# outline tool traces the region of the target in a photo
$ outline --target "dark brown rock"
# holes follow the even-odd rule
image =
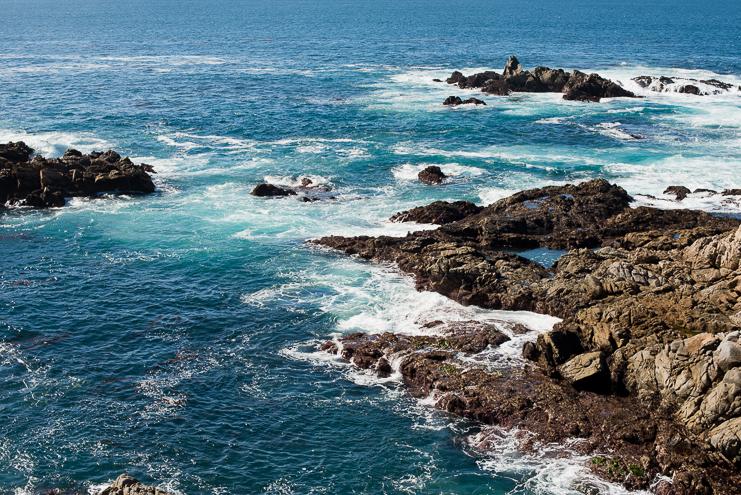
[[[565,93],[564,98],[569,100],[599,102],[603,97],[636,97],[633,93],[624,89],[619,85],[596,74],[587,75],[578,71],[569,74],[560,69],[551,69],[547,67],[537,67],[531,72],[523,69],[516,57],[511,55],[501,75],[491,71],[465,76],[456,70],[447,81],[450,84],[456,84],[462,89],[482,88],[483,92],[501,96],[505,96],[515,92],[552,92]],[[450,97],[447,104],[456,104],[455,97]]]
[[[143,164],[135,166],[127,157],[122,159],[119,154],[111,150],[104,153],[94,152],[89,155],[84,155],[76,150],[68,150],[61,159],[47,159],[38,155],[28,161],[34,150],[20,142],[0,145],[0,204],[28,206],[41,208],[58,207],[65,205],[64,197],[91,196],[107,192],[134,193],[154,193],[155,187],[149,174],[154,172],[151,166]]]
[[[626,97],[635,97],[635,94],[626,90],[612,81],[605,79],[596,74],[587,74],[574,70],[570,76],[568,81],[563,87],[561,92],[564,93],[564,99],[575,101],[584,101],[599,102],[601,98]]]
[[[690,189],[684,186],[669,186],[664,190],[663,194],[672,195],[676,197],[677,201],[681,201],[687,197],[687,195],[691,193]]]
[[[443,105],[450,106],[456,106],[465,104],[486,105],[484,101],[474,98],[470,98],[466,100],[462,100],[460,97],[454,96],[449,96],[443,103]]]
[[[275,186],[271,184],[260,184],[254,188],[251,194],[258,197],[288,196],[298,194],[294,190],[289,188],[285,189]]]
[[[426,206],[417,207],[410,210],[401,212],[394,215],[389,219],[393,222],[411,222],[435,224],[441,225],[459,221],[472,215],[479,213],[484,208],[467,201],[458,201],[451,203],[444,201],[437,201]]]
[[[430,184],[439,184],[443,182],[447,177],[442,171],[439,166],[428,166],[422,171],[418,173],[418,179],[422,182]]]

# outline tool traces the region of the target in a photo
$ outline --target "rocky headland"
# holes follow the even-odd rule
[[[22,142],[10,143],[0,145],[0,205],[45,208],[65,206],[65,197],[95,196],[108,192],[131,193],[151,193],[156,190],[149,173],[155,173],[151,166],[144,164],[136,165],[127,157],[122,157],[112,149],[105,152],[92,152],[86,155],[74,149],[67,150],[61,158],[46,159],[38,154],[32,157],[34,150]]]
[[[495,95],[506,96],[514,92],[545,93],[545,92],[562,93],[565,100],[599,102],[601,98],[624,97],[637,97],[634,93],[625,89],[620,85],[602,77],[597,74],[586,74],[576,70],[568,73],[561,69],[552,69],[545,67],[537,67],[531,71],[524,70],[515,56],[510,56],[501,74],[491,71],[466,76],[456,70],[446,81],[449,84],[454,84],[463,89],[479,89],[483,92]]]
[[[540,334],[521,326],[515,329],[501,322],[425,323],[429,336],[355,334],[327,342],[323,349],[382,376],[398,371],[414,396],[432,398],[437,408],[494,425],[522,430],[521,449],[536,449],[539,444],[579,438],[578,451],[593,456],[590,469],[604,478],[661,494],[741,494],[741,301],[741,220],[690,210],[664,210],[631,206],[632,198],[625,190],[602,179],[583,183],[523,191],[484,208],[462,202],[438,202],[397,215],[396,221],[432,221],[442,225],[436,230],[410,233],[405,237],[326,237],[312,242],[369,260],[393,263],[414,277],[417,290],[435,291],[466,305],[509,310],[526,310],[563,318],[551,331]],[[549,268],[511,252],[531,248],[569,250]],[[516,335],[527,334],[520,362],[494,357],[493,351]]]

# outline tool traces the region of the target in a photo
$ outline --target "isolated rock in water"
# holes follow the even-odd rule
[[[586,75],[578,71],[568,74],[562,69],[551,69],[547,67],[536,67],[532,72],[523,70],[517,58],[511,55],[501,75],[491,71],[466,76],[456,70],[446,81],[450,84],[456,84],[462,89],[482,88],[482,92],[501,96],[505,96],[515,92],[550,92],[565,93],[564,98],[570,100],[598,102],[602,97],[635,97],[636,95],[616,84],[595,74]]]
[[[275,186],[271,184],[260,184],[254,188],[251,194],[258,197],[286,196],[294,195],[298,194],[294,190],[290,189],[285,189]]]
[[[393,222],[412,222],[442,225],[458,221],[480,212],[484,208],[467,201],[457,201],[453,203],[449,203],[445,201],[437,201],[426,206],[417,207],[410,210],[401,212],[394,215],[389,219]]]
[[[687,197],[687,195],[691,193],[690,189],[684,186],[669,186],[664,190],[663,194],[672,195],[676,197],[677,201],[681,201]]]
[[[307,178],[303,178],[301,182],[301,184],[303,187],[307,187],[314,183],[313,182],[311,179]]]
[[[144,485],[134,478],[125,474],[121,474],[116,480],[113,485],[103,490],[99,495],[173,495],[169,493],[154,487],[155,486]]]
[[[145,164],[134,165],[128,157],[122,158],[115,151],[95,152],[85,155],[76,150],[67,150],[62,158],[46,159],[39,155],[29,160],[34,150],[21,142],[0,145],[0,205],[6,204],[44,208],[64,206],[66,197],[93,196],[104,192],[151,193],[156,190],[149,173],[154,173],[153,167]]]
[[[723,190],[721,194],[724,196],[734,196],[741,195],[741,189],[726,189],[728,190]]]
[[[484,101],[474,98],[470,98],[466,100],[462,100],[460,97],[454,96],[449,96],[443,103],[443,105],[447,105],[454,106],[465,104],[486,105]]]
[[[437,78],[435,78],[434,77],[433,82],[443,82],[443,81]]]
[[[447,176],[443,173],[439,166],[429,166],[418,174],[418,179],[423,182],[431,184],[438,184],[442,183]]]

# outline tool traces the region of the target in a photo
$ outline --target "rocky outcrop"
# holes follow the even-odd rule
[[[721,94],[733,91],[741,91],[741,86],[736,86],[713,79],[707,80],[699,80],[687,78],[662,76],[658,77],[650,76],[640,76],[632,79],[638,86],[644,89],[655,92],[672,92],[696,95],[706,95]]]
[[[564,93],[565,100],[598,102],[601,98],[616,97],[636,97],[634,93],[626,90],[621,86],[596,74],[585,74],[576,70],[569,74],[561,69],[552,69],[545,67],[537,67],[532,71],[525,71],[514,55],[510,57],[501,75],[495,72],[489,71],[468,76],[456,71],[447,80],[447,84],[455,84],[462,89],[476,89],[481,88],[482,92],[501,96],[505,96],[515,92],[525,92],[542,93],[547,92]]]
[[[258,197],[265,197],[284,196],[297,195],[296,191],[289,188],[285,189],[271,184],[264,183],[257,186],[252,190],[251,194]]]
[[[302,198],[302,202],[310,202],[319,201],[323,199],[335,199],[334,196],[327,197],[326,193],[331,191],[330,187],[319,185],[313,185],[314,183],[311,179],[304,177],[301,181],[300,185],[289,188],[283,188],[267,183],[260,184],[253,189],[251,194],[258,197],[272,197],[295,196],[300,192],[305,194]]]
[[[121,474],[116,480],[113,485],[103,490],[99,495],[173,495],[169,493],[154,487],[155,486],[144,485],[136,479],[125,474]]]
[[[462,100],[459,96],[449,96],[443,103],[443,105],[450,106],[455,106],[469,104],[482,105],[486,106],[486,103],[484,101],[474,98],[470,98],[466,100]]]
[[[703,486],[707,493],[739,493],[741,406],[741,235],[738,219],[713,216],[699,211],[631,208],[632,198],[621,188],[599,179],[581,184],[541,188],[517,193],[434,231],[413,232],[404,237],[327,237],[314,242],[364,258],[396,263],[401,270],[414,275],[417,289],[435,291],[462,303],[496,309],[529,310],[563,318],[551,331],[536,337],[523,348],[523,355],[538,367],[508,372],[506,379],[470,369],[471,360],[437,349],[401,356],[399,348],[390,355],[380,347],[376,358],[402,364],[397,368],[410,386],[424,395],[445,392],[437,407],[495,424],[523,427],[536,433],[539,441],[563,440],[569,435],[589,439],[589,453],[611,448],[626,460],[621,466],[639,465],[647,473],[660,473],[674,478],[674,493],[689,493]],[[570,250],[549,269],[506,250],[541,247]],[[596,465],[595,470],[608,477],[620,472],[617,466],[608,470]],[[622,425],[612,421],[628,410],[633,418]],[[622,436],[605,432],[622,429],[628,423],[631,429]],[[600,413],[582,409],[596,407]],[[542,412],[534,413],[535,403]]]
[[[401,212],[394,215],[389,220],[393,222],[413,222],[442,225],[455,222],[480,212],[484,208],[467,201],[458,201],[451,203],[444,201],[437,201],[426,206],[417,207],[410,210]]]
[[[418,174],[418,179],[422,182],[430,184],[439,184],[443,182],[447,177],[442,171],[439,166],[428,166]]]
[[[669,186],[664,190],[663,194],[671,195],[675,196],[677,201],[680,201],[686,198],[691,193],[690,189],[684,186]]]
[[[598,75],[593,73],[588,75],[577,70],[574,70],[560,92],[564,93],[563,99],[577,101],[582,101],[599,102],[601,98],[628,97],[635,97],[635,94],[626,90],[617,84]]]
[[[134,165],[128,157],[122,158],[115,151],[95,152],[85,155],[76,150],[68,149],[61,158],[46,159],[38,154],[31,159],[34,150],[21,142],[15,143],[0,144],[0,205],[13,205],[43,208],[64,206],[66,197],[93,196],[108,192],[131,193],[151,193],[155,191],[155,186],[151,179],[150,173],[155,173],[152,167],[146,164]]]

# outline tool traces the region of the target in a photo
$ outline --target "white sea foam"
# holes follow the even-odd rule
[[[36,154],[42,155],[49,158],[62,156],[67,149],[73,148],[85,153],[96,151],[106,150],[114,147],[113,143],[89,133],[44,132],[42,133],[30,133],[23,131],[0,129],[0,142],[17,141],[22,141],[33,148]]]
[[[584,493],[592,493],[606,495],[648,494],[647,491],[629,491],[620,485],[609,483],[592,474],[588,466],[591,457],[578,454],[573,448],[583,440],[573,439],[562,444],[540,444],[535,447],[535,454],[523,453],[518,448],[524,438],[529,436],[528,432],[515,429],[508,430],[500,427],[489,427],[481,432],[468,438],[469,445],[474,449],[479,449],[481,444],[485,442],[485,449],[481,451],[478,463],[481,469],[512,478],[516,476],[519,481],[516,487],[507,494],[521,494],[530,493],[539,494],[580,495]]]

